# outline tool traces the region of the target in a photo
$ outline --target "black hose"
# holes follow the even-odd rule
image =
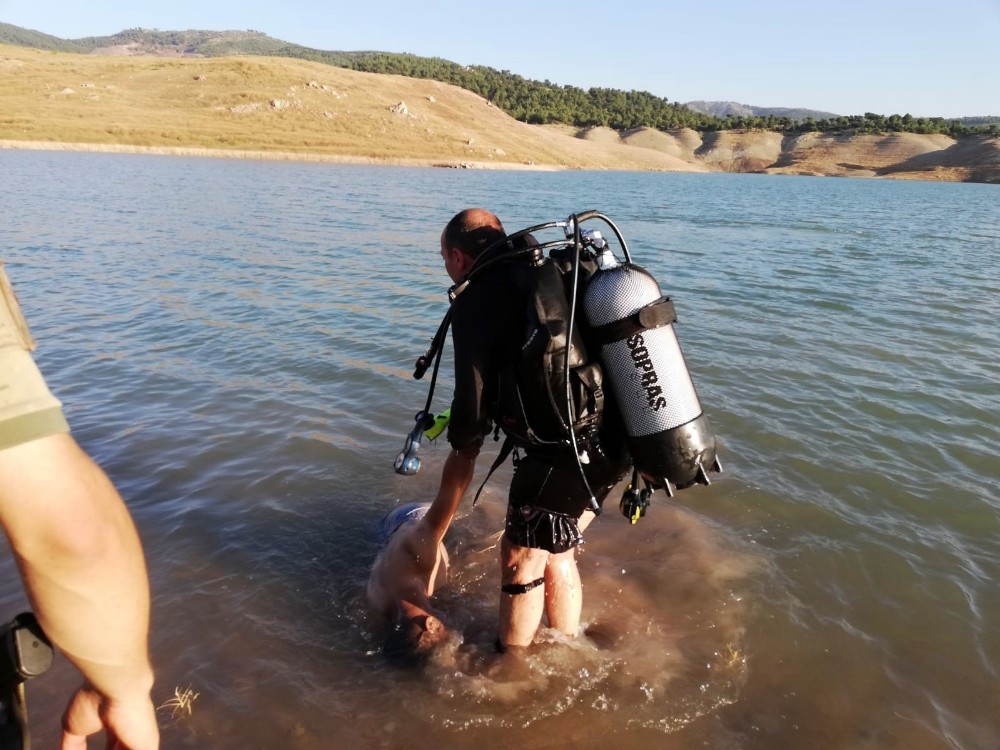
[[[573,426],[574,408],[569,374],[570,366],[570,352],[572,345],[578,293],[578,284],[581,247],[579,221],[578,217],[574,216],[574,242],[573,267],[571,282],[572,289],[566,351],[564,362],[564,375],[569,433],[574,454],[581,479],[588,496],[588,504],[595,515],[600,515],[601,509],[597,502],[586,476],[580,456],[575,430]]]
[[[449,308],[432,342],[431,347],[425,355],[425,357],[433,357],[433,369],[427,397],[423,413],[426,422],[427,417],[431,414],[430,409],[435,389],[440,364],[444,348],[443,343],[450,325],[451,312],[451,308]]]

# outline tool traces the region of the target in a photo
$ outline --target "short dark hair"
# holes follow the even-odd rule
[[[417,616],[410,618],[400,615],[386,636],[383,645],[383,654],[390,665],[402,668],[417,667],[425,663],[432,650],[446,637],[448,630],[440,620],[432,615]]]
[[[382,653],[389,665],[398,668],[407,669],[421,667],[427,660],[428,651],[420,652],[418,648],[418,638],[402,624],[397,623],[388,633],[383,643]]]
[[[472,258],[476,258],[485,250],[496,243],[505,239],[506,234],[500,221],[495,215],[485,209],[471,208],[462,211],[455,215],[447,224],[443,234],[445,245],[450,248],[457,248],[464,252]]]

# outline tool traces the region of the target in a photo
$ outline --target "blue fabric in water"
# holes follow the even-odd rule
[[[378,532],[379,540],[384,543],[405,522],[422,518],[430,507],[430,503],[409,502],[395,507],[388,511],[378,523]]]

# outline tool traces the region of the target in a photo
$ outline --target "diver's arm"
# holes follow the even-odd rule
[[[438,493],[423,519],[432,532],[434,545],[442,540],[473,477],[478,447],[459,450],[451,450],[444,464]]]
[[[153,675],[147,652],[149,593],[145,563],[139,539],[126,507],[106,475],[66,432],[0,450],[0,519],[15,554],[27,592],[43,629],[52,641],[82,673],[87,682],[71,701],[64,718],[64,748],[86,747],[85,735],[98,731],[102,724],[128,749],[145,750],[158,747],[158,732],[150,693]]]
[[[493,325],[495,316],[491,296],[479,293],[462,295],[454,304],[451,324],[454,353],[455,385],[448,428],[448,440],[452,447],[443,467],[438,493],[425,517],[436,536],[436,542],[442,539],[474,475],[475,463],[485,436],[492,429],[484,393],[484,379],[491,371],[495,335],[487,327]]]

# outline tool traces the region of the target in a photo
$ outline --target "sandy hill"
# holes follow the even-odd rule
[[[900,177],[1000,182],[1000,138],[954,140],[943,136],[827,136],[818,133],[786,138],[777,133],[728,131],[700,134],[687,129],[663,133],[646,127],[622,133],[605,128],[578,129],[566,126],[533,126],[518,122],[473,93],[435,81],[365,73],[289,58],[241,57],[204,58],[122,57],[56,53],[0,45],[0,84],[5,112],[0,121],[0,147],[71,148],[197,153],[255,158],[282,158],[477,167],[766,172]]]
[[[579,168],[702,170],[696,163],[683,164],[662,154],[628,147],[616,137],[599,143],[518,122],[473,93],[435,81],[362,73],[310,62],[279,58],[166,59],[157,57],[109,57],[50,53],[15,47],[0,47],[0,86],[9,116],[0,120],[0,140],[175,148],[199,148],[409,162],[440,162],[481,166],[493,164]]]

